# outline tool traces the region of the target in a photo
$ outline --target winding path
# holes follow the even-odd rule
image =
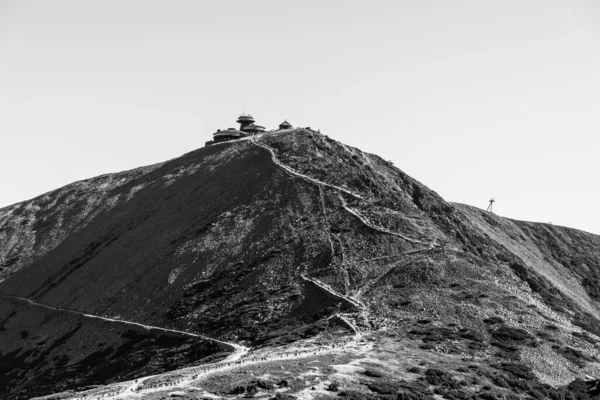
[[[275,361],[298,359],[326,353],[354,345],[362,338],[362,334],[353,322],[339,313],[329,318],[339,317],[354,333],[352,339],[343,345],[334,345],[291,352],[281,352],[269,356],[253,357],[249,355],[250,349],[244,346],[211,338],[193,333],[165,328],[85,313],[69,309],[64,309],[43,304],[23,297],[0,294],[0,297],[25,302],[33,306],[45,308],[50,310],[70,313],[89,318],[94,318],[106,321],[138,326],[150,330],[154,329],[166,332],[171,332],[212,341],[231,347],[234,351],[225,359],[217,363],[184,368],[177,370],[143,377],[133,380],[121,382],[83,392],[75,393],[67,399],[86,400],[121,399],[136,398],[140,395],[170,389],[175,389],[189,386],[200,377],[204,377],[217,371],[221,372],[244,366]],[[347,296],[341,295],[325,285],[315,280],[303,276],[303,278],[312,282],[335,296],[350,302],[358,307],[365,307]],[[149,379],[162,377],[166,379],[177,378],[174,382],[163,383],[157,382],[147,387],[143,387]],[[39,400],[54,398],[54,394],[35,398]]]
[[[406,241],[415,244],[419,244],[426,245],[429,244],[417,239],[414,239],[399,233],[390,231],[384,228],[374,225],[363,216],[359,212],[348,207],[345,201],[342,196],[338,196],[342,202],[343,208],[348,212],[353,215],[358,219],[365,225],[372,229],[382,233],[398,237]]]
[[[230,348],[234,352],[227,358],[234,356],[238,359],[249,351],[249,348],[234,343],[228,342],[189,332],[148,325],[130,321],[99,316],[69,309],[65,309],[51,306],[36,302],[30,299],[17,296],[13,296],[2,294],[0,294],[1,297],[18,300],[29,303],[31,305],[45,308],[51,310],[71,313],[85,317],[99,319],[110,322],[114,322],[141,327],[148,330],[157,330],[159,331],[176,333],[215,342]]]
[[[365,306],[361,303],[353,298],[349,296],[345,295],[339,293],[329,286],[315,279],[302,274],[301,277],[305,280],[310,282],[317,286],[326,291],[335,297],[339,298],[351,304],[361,310],[365,310]]]
[[[281,360],[302,358],[329,352],[354,345],[362,338],[362,333],[350,319],[339,313],[329,318],[340,318],[354,333],[352,339],[342,345],[334,345],[298,351],[277,353],[261,357],[252,356],[248,347],[188,332],[147,325],[135,322],[99,316],[71,310],[58,308],[38,303],[32,300],[15,296],[8,296],[0,294],[0,296],[24,301],[36,306],[44,307],[48,309],[78,314],[85,317],[101,319],[107,321],[134,325],[147,329],[153,329],[186,335],[216,342],[233,349],[233,353],[222,361],[217,363],[184,368],[166,373],[153,375],[105,386],[100,394],[97,390],[77,393],[70,399],[80,399],[91,400],[111,398],[129,398],[152,392],[185,387],[190,385],[199,378],[218,371],[223,371],[254,364]],[[327,183],[298,172],[283,163],[277,158],[274,149],[258,140],[264,135],[256,135],[244,139],[256,146],[262,148],[270,154],[272,162],[291,175],[302,179],[321,188],[326,187],[336,190],[345,210],[360,220],[363,224],[376,231],[395,236],[414,244],[429,245],[429,247],[398,255],[386,256],[370,260],[363,260],[358,262],[372,261],[431,250],[436,246],[377,226],[369,221],[357,211],[349,208],[341,193],[359,200],[367,201],[362,196],[342,187]],[[367,310],[366,306],[355,298],[341,294],[322,282],[304,275],[300,275],[304,280],[309,281],[334,296],[351,304],[363,312]],[[164,382],[159,381],[148,384],[147,381],[153,378],[164,378]],[[327,220],[323,197],[321,192],[324,216]],[[334,248],[330,238],[330,245]]]
[[[98,389],[93,389],[87,392],[80,392],[68,399],[75,400],[129,399],[155,392],[182,389],[193,386],[195,381],[216,372],[223,372],[238,368],[276,361],[284,361],[305,358],[317,355],[321,355],[351,347],[355,347],[362,338],[362,334],[352,321],[338,313],[329,318],[340,318],[355,333],[350,340],[343,344],[331,345],[292,351],[285,351],[265,356],[248,356],[248,358],[229,358],[218,363],[185,368],[165,373],[140,378],[136,380],[117,383],[101,388],[102,392],[98,392]],[[153,378],[160,379],[154,382],[146,383]]]
[[[371,262],[379,261],[388,259],[393,258],[416,254],[420,253],[427,252],[438,249],[441,245],[436,246],[432,244],[430,247],[418,249],[402,253],[378,257],[367,259],[360,260],[356,262],[357,264]]]
[[[364,200],[363,197],[344,188],[334,185],[327,183],[321,181],[306,175],[300,173],[294,170],[288,166],[282,163],[277,157],[273,149],[269,146],[264,144],[257,140],[257,136],[251,136],[249,142],[269,152],[271,156],[272,161],[281,168],[290,174],[294,176],[298,177],[316,185],[321,186],[325,186],[339,191],[358,199]]]
[[[351,196],[357,199],[365,200],[362,196],[341,187],[324,182],[298,172],[281,162],[277,157],[274,150],[269,146],[258,140],[262,135],[258,136],[252,136],[248,138],[249,142],[269,152],[272,160],[275,164],[290,174],[305,180],[320,187],[328,187]],[[399,233],[393,232],[381,227],[375,225],[369,221],[357,211],[349,208],[346,202],[339,192],[338,195],[342,203],[343,208],[357,218],[364,224],[370,228],[379,232],[395,236],[414,244],[418,244],[427,245],[428,243],[409,237]]]

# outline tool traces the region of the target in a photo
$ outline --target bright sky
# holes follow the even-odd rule
[[[599,184],[600,82],[600,3],[596,0],[367,0],[237,1],[177,0],[0,0],[0,207],[24,200],[77,180],[159,162],[201,147],[217,128],[236,127],[235,120],[240,112],[252,112],[258,123],[272,129],[286,118],[295,126],[310,126],[338,140],[384,157],[449,200],[486,208],[490,197],[496,197],[495,212],[506,217],[565,225],[600,234]]]

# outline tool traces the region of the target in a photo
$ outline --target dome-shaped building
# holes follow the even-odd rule
[[[251,123],[253,124],[248,125],[243,128],[243,131],[247,133],[252,134],[264,133],[265,131],[265,127]]]
[[[241,131],[234,128],[229,128],[225,130],[219,130],[213,134],[213,139],[214,143],[217,143],[241,138],[247,136],[247,134]]]

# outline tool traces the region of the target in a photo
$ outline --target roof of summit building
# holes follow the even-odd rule
[[[285,127],[289,128],[293,126],[286,120],[280,124],[279,127]]]
[[[239,116],[237,121],[236,122],[244,121],[245,122],[253,122],[255,121],[252,115],[243,115],[243,114]]]

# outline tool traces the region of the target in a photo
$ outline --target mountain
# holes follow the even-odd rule
[[[273,391],[275,385],[300,398],[332,397],[336,388],[348,397],[447,398],[587,398],[581,376],[598,373],[600,336],[600,236],[553,225],[513,221],[473,207],[448,202],[380,157],[352,148],[309,129],[288,129],[205,147],[161,164],[85,180],[0,210],[0,387],[8,400],[87,388],[90,397],[150,398],[164,389],[186,398],[203,398],[207,391],[224,397]],[[271,383],[238,376],[240,365],[247,371],[257,368]],[[312,357],[317,373],[307,362],[292,363]],[[71,391],[53,398],[78,398]]]

